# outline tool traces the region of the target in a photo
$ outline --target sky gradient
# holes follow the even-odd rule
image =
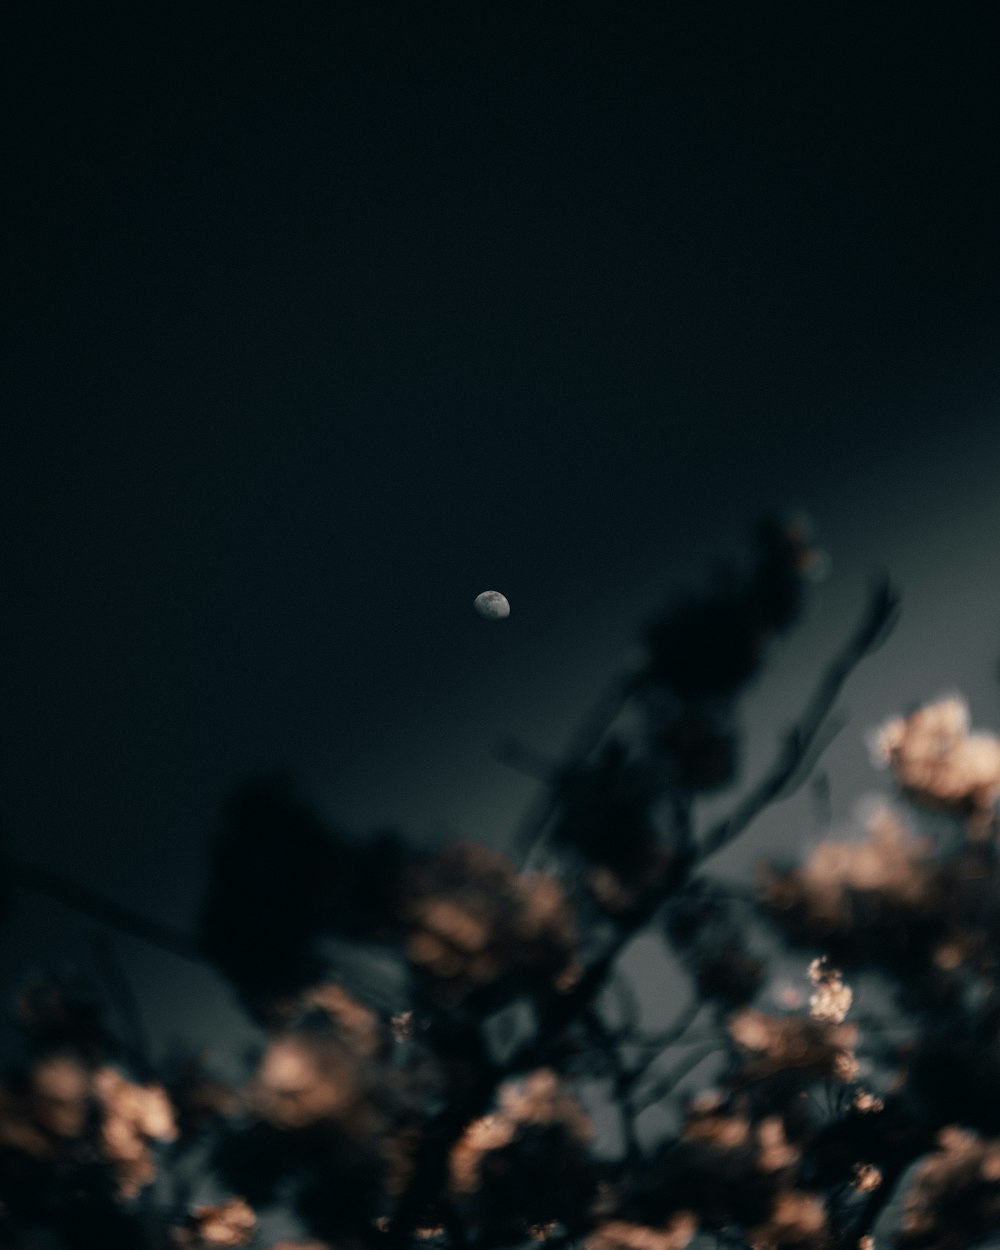
[[[533,790],[492,758],[504,735],[555,752],[662,598],[743,549],[747,523],[764,508],[808,510],[833,564],[812,616],[752,701],[751,767],[761,762],[860,606],[869,573],[887,566],[905,594],[901,630],[850,686],[851,724],[830,756],[839,819],[869,778],[860,729],[911,700],[962,687],[978,722],[1000,727],[994,671],[1000,644],[996,467],[1000,462],[1000,269],[995,182],[996,18],[909,6],[575,5],[255,5],[109,4],[99,16],[40,2],[6,15],[2,74],[12,119],[0,504],[1,806],[13,848],[173,923],[189,926],[216,808],[227,789],[255,768],[292,767],[333,817],[358,830],[390,821],[416,834],[499,837]],[[3,979],[78,950],[92,927],[22,896],[4,938]],[[149,984],[147,1011],[170,1026],[190,971],[125,943],[122,954]],[[198,973],[190,1030],[209,1034],[219,1018],[218,990]],[[486,587],[508,595],[511,619],[484,623],[471,602]],[[788,803],[759,836],[788,843],[805,815]]]

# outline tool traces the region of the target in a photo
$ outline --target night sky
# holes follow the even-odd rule
[[[390,822],[420,837],[503,837],[535,789],[493,756],[506,735],[555,753],[663,597],[743,549],[748,524],[762,509],[806,509],[833,564],[807,622],[748,706],[751,767],[763,760],[856,613],[870,573],[887,566],[904,590],[904,625],[849,687],[852,724],[830,757],[836,813],[845,818],[858,791],[884,784],[868,768],[862,730],[906,702],[961,688],[978,723],[1000,729],[995,663],[1000,653],[1000,262],[998,25],[995,6],[690,3],[239,4],[109,3],[93,6],[33,1],[5,6],[0,37],[4,99],[3,392],[0,442],[0,805],[12,849],[162,919],[190,928],[216,809],[226,790],[256,768],[290,767],[333,818],[360,832]],[[206,1037],[219,1025],[226,993],[205,975],[123,941],[152,1021]],[[28,968],[85,956],[92,924],[18,894],[0,966],[7,987]],[[756,847],[797,838],[802,811],[791,802],[763,823]],[[494,587],[511,599],[510,620],[486,623],[471,608],[476,593]]]

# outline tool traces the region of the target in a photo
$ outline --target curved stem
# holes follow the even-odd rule
[[[191,936],[164,923],[154,920],[52,870],[15,860],[8,860],[8,868],[14,884],[24,889],[50,898],[117,931],[139,939],[183,958],[200,963],[208,963]]]

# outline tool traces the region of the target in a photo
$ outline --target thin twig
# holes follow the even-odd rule
[[[802,765],[810,757],[813,746],[840,691],[858,663],[884,642],[899,617],[899,596],[887,578],[882,578],[875,584],[864,616],[845,646],[826,669],[801,718],[788,734],[775,764],[733,812],[707,831],[699,843],[698,858],[701,863],[728,845],[751,824],[764,809],[778,798],[787,797],[806,777]]]
[[[637,1101],[636,1108],[639,1112],[647,1110],[674,1092],[678,1084],[707,1058],[723,1049],[723,1043],[717,1040],[700,1048],[692,1054],[687,1056],[651,1085],[641,1099]]]
[[[105,896],[54,871],[15,860],[8,860],[7,866],[14,884],[30,891],[50,898],[117,931],[139,939],[183,958],[200,963],[208,963],[193,938],[182,932],[113,901]]]
[[[123,1031],[128,1038],[133,1060],[140,1069],[142,1078],[149,1079],[154,1071],[149,1040],[138,1002],[130,981],[116,956],[113,945],[104,933],[96,933],[92,943],[95,959],[107,989],[108,995],[121,1022]]]
[[[880,1186],[868,1195],[853,1225],[849,1238],[845,1238],[845,1244],[856,1246],[861,1237],[869,1233],[874,1226],[883,1210],[892,1199],[899,1183],[913,1159],[900,1159],[883,1169]]]
[[[832,807],[830,782],[828,773],[824,772],[814,777],[810,787],[812,800],[814,821],[818,830],[825,832],[830,826],[832,819]]]
[[[203,953],[194,937],[122,905],[104,895],[57,872],[16,860],[8,860],[7,865],[12,883],[28,891],[50,898],[114,931],[140,940],[168,953],[217,971],[211,960]],[[336,976],[350,992],[370,1002],[386,1015],[394,1014],[399,1008],[398,1002],[379,989],[362,975],[346,966],[337,965]]]
[[[625,1150],[625,1161],[633,1166],[641,1157],[641,1149],[635,1126],[635,1115],[631,1095],[633,1084],[630,1072],[625,1068],[613,1037],[596,1009],[591,1008],[584,1013],[583,1020],[592,1033],[610,1065],[612,1074],[612,1087],[619,1113]]]
[[[504,739],[494,749],[494,757],[501,763],[522,775],[550,785],[556,781],[558,773],[556,764],[541,753],[513,739]]]
[[[628,1089],[633,1088],[647,1071],[665,1052],[678,1043],[699,1015],[704,1004],[697,1000],[693,1000],[672,1027],[653,1040],[653,1052],[636,1063],[627,1074]],[[643,1046],[651,1044],[644,1042]]]
[[[518,1071],[541,1062],[558,1043],[566,1027],[587,1010],[604,985],[623,948],[643,929],[670,898],[690,883],[694,868],[739,836],[770,803],[784,793],[792,777],[806,778],[800,771],[803,760],[807,758],[844,683],[860,660],[882,643],[898,617],[899,603],[897,594],[886,578],[875,583],[860,623],[843,648],[828,665],[798,725],[789,734],[779,757],[746,799],[735,810],[694,843],[689,855],[678,860],[661,894],[646,900],[623,918],[607,949],[586,971],[573,990],[552,1000],[544,1021],[544,1035],[528,1041],[512,1056],[512,1070]]]
[[[619,970],[612,976],[611,986],[618,998],[621,1017],[621,1022],[619,1026],[620,1033],[632,1036],[637,1032],[641,1015],[639,1003],[631,983],[624,973]]]
[[[573,735],[562,757],[567,763],[562,767],[571,769],[584,763],[607,732],[637,687],[638,672],[631,672],[617,677],[611,682]],[[525,864],[529,862],[544,843],[546,829],[558,806],[559,790],[557,785],[550,785],[531,807],[515,835],[514,844],[521,852]]]

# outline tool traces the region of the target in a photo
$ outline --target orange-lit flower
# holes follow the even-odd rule
[[[853,992],[843,981],[839,970],[830,967],[825,956],[810,963],[809,977],[815,988],[810,998],[810,1015],[815,1019],[839,1024],[843,1021],[853,1000]]]
[[[63,1138],[77,1138],[83,1135],[86,1129],[91,1096],[91,1081],[89,1072],[77,1059],[55,1056],[38,1061],[32,1068],[30,1080],[30,1102],[32,1118],[38,1126],[51,1135]]]
[[[817,1250],[825,1244],[828,1228],[823,1204],[817,1196],[790,1189],[777,1195],[769,1218],[765,1223],[748,1230],[747,1238],[754,1250]]]
[[[926,806],[951,812],[968,820],[974,829],[982,830],[992,821],[1000,791],[1000,740],[988,734],[969,733],[969,712],[964,700],[952,697],[925,706],[909,716],[889,720],[873,736],[873,753],[878,761],[889,765],[900,788]]]
[[[903,1248],[953,1244],[945,1236],[954,1238],[954,1245],[970,1245],[996,1230],[1000,1211],[1000,1139],[984,1139],[955,1125],[939,1131],[936,1150],[924,1158],[915,1171],[911,1188],[905,1200],[901,1232],[897,1243]]]
[[[698,1232],[698,1220],[692,1211],[676,1212],[662,1227],[652,1227],[619,1219],[607,1220],[597,1226],[584,1240],[585,1250],[686,1250]]]
[[[218,1205],[196,1207],[191,1214],[185,1227],[174,1230],[173,1239],[179,1250],[236,1250],[249,1244],[257,1232],[257,1218],[252,1208],[242,1199],[234,1198]]]
[[[318,1123],[346,1122],[357,1107],[364,1093],[358,1065],[349,1052],[334,1038],[293,1033],[279,1037],[267,1048],[250,1091],[250,1104],[264,1120],[283,1130],[299,1130]]]
[[[172,1141],[178,1135],[172,1106],[165,1091],[159,1085],[138,1085],[129,1081],[115,1069],[103,1066],[93,1076],[94,1090],[102,1110],[100,1142],[103,1155],[112,1165],[117,1175],[120,1193],[126,1198],[133,1197],[156,1177],[156,1166],[150,1146],[154,1141]]]
[[[846,1082],[853,1080],[858,1070],[854,1052],[858,1037],[857,1027],[852,1024],[836,1024],[803,1016],[773,1017],[753,1008],[748,1008],[731,1015],[727,1028],[735,1041],[754,1056],[745,1062],[741,1074],[743,1079],[752,1081],[790,1070],[796,1070],[818,1077],[833,1077]]]
[[[458,843],[410,871],[407,905],[409,928],[406,949],[411,962],[435,979],[439,993],[456,1001],[475,990],[496,984],[506,978],[540,979],[560,989],[569,989],[578,975],[576,926],[562,885],[544,873],[518,873],[507,858],[478,844]]]

